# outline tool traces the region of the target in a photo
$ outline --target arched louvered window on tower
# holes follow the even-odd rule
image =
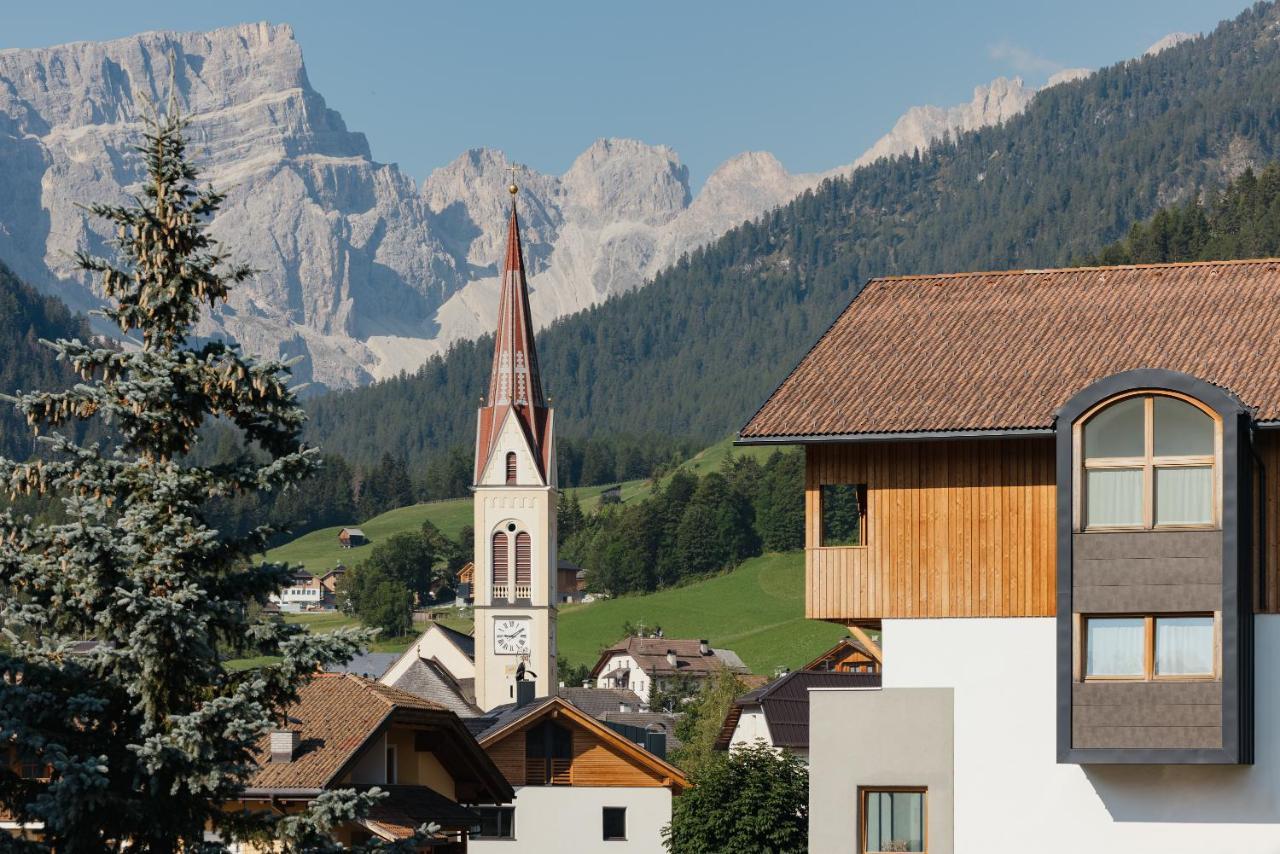
[[[531,538],[527,532],[521,532],[516,535],[515,546],[516,555],[515,582],[515,598],[520,599],[529,599],[531,595]]]
[[[506,484],[516,484],[517,480],[517,456],[515,452],[508,452],[506,456]]]
[[[503,532],[496,532],[492,539],[491,562],[491,599],[509,599],[509,577],[508,568],[509,560],[507,535]]]

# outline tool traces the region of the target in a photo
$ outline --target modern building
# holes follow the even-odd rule
[[[469,722],[482,745],[515,789],[515,805],[482,809],[481,831],[472,844],[474,852],[513,850],[536,852],[574,852],[578,854],[662,851],[661,829],[671,821],[672,797],[687,788],[688,782],[679,770],[661,758],[662,742],[660,735],[646,748],[592,717],[562,697],[531,698],[530,683],[523,683],[518,701]]]
[[[1044,852],[1255,852],[1280,850],[1280,718],[1270,712],[1280,700],[1280,577],[1280,260],[894,277],[870,281],[739,434],[743,443],[803,445],[806,456],[806,614],[811,618],[881,630],[883,687],[813,687],[810,694],[810,848],[815,851]]]
[[[455,713],[423,699],[350,674],[323,674],[305,686],[283,717],[288,727],[264,735],[255,754],[259,766],[249,780],[240,801],[228,805],[227,809],[271,809],[286,813],[299,811],[325,790],[379,788],[390,793],[361,819],[334,828],[334,839],[347,846],[374,838],[390,841],[411,837],[419,826],[435,822],[441,829],[427,849],[440,854],[460,854],[468,849],[468,837],[480,816],[470,805],[508,805],[515,794],[504,776]]]
[[[709,678],[724,668],[739,674],[748,674],[749,670],[733,650],[712,648],[707,640],[672,639],[657,637],[639,637],[631,636],[603,651],[590,673],[599,688],[626,688],[636,693],[644,704],[648,706],[653,691],[668,689],[680,676],[698,680]]]

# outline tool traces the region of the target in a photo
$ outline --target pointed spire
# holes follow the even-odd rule
[[[550,414],[541,384],[520,234],[516,202],[518,190],[514,180],[508,188],[512,196],[506,255],[500,285],[499,306],[488,397],[481,409],[480,432],[477,449],[476,472],[477,481],[482,475],[507,413],[512,413],[519,422],[544,477],[548,477],[551,459]]]

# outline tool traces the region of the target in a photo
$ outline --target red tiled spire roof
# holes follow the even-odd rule
[[[550,413],[541,385],[513,185],[513,194],[506,254],[500,286],[500,294],[494,352],[488,396],[481,410],[476,460],[476,480],[481,477],[506,416],[510,412],[517,418],[545,478],[550,464]]]

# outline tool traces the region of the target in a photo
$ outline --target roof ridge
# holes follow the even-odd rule
[[[1280,263],[1280,257],[1234,259],[1101,265],[1086,265],[1069,267],[1025,268],[998,270],[983,270],[942,273],[910,274],[874,277],[866,281],[867,285],[880,282],[896,283],[928,280],[972,278],[988,276],[1016,276],[1062,274],[1083,272],[1136,270],[1196,267],[1261,265]]]

